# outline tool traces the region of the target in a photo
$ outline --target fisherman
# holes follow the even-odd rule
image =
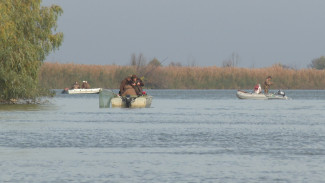
[[[86,89],[90,89],[90,85],[89,84],[87,81],[83,81],[82,87],[80,88]]]
[[[272,77],[270,76],[268,76],[265,81],[264,84],[264,93],[267,94],[268,94],[269,88],[273,83],[271,81]]]
[[[137,96],[137,94],[135,90],[132,85],[128,84],[124,86],[124,92],[120,95],[123,96],[127,96],[128,95],[133,96]]]
[[[75,83],[72,85],[71,89],[79,89],[80,87],[80,86],[76,80]]]
[[[127,85],[131,85],[132,80],[131,77],[132,76],[129,76],[127,77],[123,80],[122,81],[120,85],[120,89],[119,94],[122,95],[125,91],[125,86]]]
[[[260,84],[256,84],[254,88],[254,93],[258,94],[261,93],[261,85]]]
[[[142,94],[143,90],[142,87],[144,86],[143,81],[135,75],[132,75],[132,85],[135,90],[137,95],[139,96],[143,94],[143,92]]]

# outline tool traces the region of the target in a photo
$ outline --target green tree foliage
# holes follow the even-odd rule
[[[308,66],[315,69],[321,70],[325,69],[325,57],[323,56],[322,56],[319,58],[313,59],[310,65]]]
[[[156,58],[152,59],[148,64],[149,65],[156,66],[157,67],[162,66],[161,62]]]
[[[54,33],[57,27],[57,21],[58,17],[63,11],[59,6],[53,5],[50,7],[41,7],[41,0],[0,0],[0,101],[9,101],[12,99],[34,99],[43,94],[38,86],[38,73],[43,61],[50,52],[56,49],[61,45],[63,38],[63,33]]]

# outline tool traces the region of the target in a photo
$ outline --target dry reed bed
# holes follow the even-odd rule
[[[283,68],[279,65],[275,65],[267,68],[246,68],[224,67],[218,67],[214,66],[208,67],[177,67],[173,66],[157,67],[148,66],[139,68],[131,66],[105,65],[92,65],[51,63],[45,62],[41,68],[39,77],[41,86],[51,88],[61,88],[70,87],[73,82],[86,80],[90,83],[92,87],[113,88],[118,88],[122,79],[131,74],[136,74],[143,78],[147,88],[178,89],[251,89],[257,83],[263,83],[266,77],[270,75],[272,76],[274,84],[271,88],[278,89],[325,89],[325,70],[305,69],[296,70]]]

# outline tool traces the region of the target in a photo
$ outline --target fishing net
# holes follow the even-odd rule
[[[111,99],[115,96],[117,95],[115,94],[110,90],[104,90],[100,92],[99,95],[99,107],[102,108],[109,108],[110,106]]]

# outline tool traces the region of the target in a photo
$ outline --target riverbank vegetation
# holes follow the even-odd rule
[[[28,0],[24,1],[18,0],[1,0],[0,7],[0,103],[15,103],[19,100],[33,101],[35,99],[40,96],[50,95],[49,90],[45,90],[44,87],[39,87],[38,78],[38,73],[43,61],[49,53],[59,47],[63,39],[63,33],[53,33],[57,26],[57,18],[62,13],[62,9],[58,6],[54,5],[50,7],[41,7],[41,0]]]
[[[143,79],[145,83],[145,88],[158,89],[252,89],[256,83],[262,84],[267,76],[272,76],[274,85],[270,88],[279,89],[325,89],[325,70],[310,69],[292,69],[279,64],[274,65],[266,68],[249,68],[227,67],[218,67],[214,66],[208,67],[186,66],[175,65],[163,66],[156,64],[139,65],[135,64],[129,66],[109,65],[87,65],[68,63],[70,64],[50,63],[47,62],[42,65],[39,76],[40,84],[44,87],[56,89],[62,89],[66,87],[70,87],[74,81],[82,82],[83,80],[87,80],[91,87],[97,87],[113,89],[119,88],[120,82],[128,75],[135,74]]]

